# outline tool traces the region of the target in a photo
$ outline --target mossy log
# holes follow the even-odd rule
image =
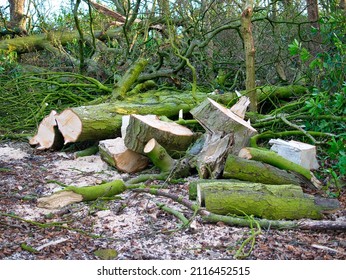
[[[290,170],[298,173],[302,175],[308,179],[309,180],[311,180],[312,176],[309,170],[305,168],[300,165],[286,159],[274,152],[269,150],[262,149],[256,148],[246,147],[242,149],[241,149],[239,153],[239,157],[245,159],[258,161],[266,163],[284,170]]]
[[[0,41],[0,49],[7,51],[15,51],[20,54],[42,50],[47,48],[47,46],[52,46],[57,45],[57,42],[63,46],[67,45],[67,44],[79,39],[79,35],[78,31],[64,32],[55,31],[41,34],[36,34],[28,36],[22,37],[17,37]],[[110,29],[106,31],[95,31],[94,34],[95,38],[101,40],[105,40],[116,37],[121,31],[120,27],[119,29]],[[92,39],[90,34],[90,37],[86,36],[85,40]]]
[[[110,182],[99,185],[91,186],[79,187],[73,186],[69,186],[49,196],[40,198],[38,200],[38,207],[53,209],[56,208],[60,208],[73,203],[77,202],[86,201],[90,201],[95,200],[99,198],[109,198],[114,196],[120,194],[126,190],[126,186],[122,180],[115,180]]]
[[[268,164],[252,160],[243,159],[237,156],[233,155],[229,155],[227,157],[223,174],[223,178],[237,179],[245,181],[255,182],[267,184],[272,184],[276,185],[285,184],[289,184],[300,185],[307,182],[299,177],[295,176],[295,174],[290,173],[286,170],[282,170],[278,168]]]
[[[119,171],[129,173],[135,173],[141,171],[147,167],[149,163],[149,159],[147,157],[128,149],[125,145],[122,138],[119,137],[115,139],[110,139],[104,140],[99,142],[99,150],[101,158],[110,165],[118,169]]]
[[[346,231],[346,223],[341,219],[335,221],[323,220],[299,219],[301,220],[274,220],[246,217],[214,214],[201,207],[195,203],[178,195],[173,194],[169,192],[157,189],[142,188],[138,188],[131,191],[142,193],[148,193],[154,195],[166,197],[171,199],[183,205],[192,211],[199,214],[204,222],[211,223],[217,223],[221,222],[227,225],[253,228],[254,223],[265,229],[291,229],[320,230],[339,230]]]
[[[291,220],[304,218],[319,219],[323,218],[323,212],[337,210],[340,206],[338,201],[334,199],[327,199],[304,194],[300,186],[292,185],[267,185],[258,183],[242,182],[226,182],[207,183],[201,183],[197,184],[198,200],[200,204],[205,204],[205,208],[210,212],[221,215],[227,215],[231,214],[240,215],[253,215],[257,217],[276,220],[283,219]]]
[[[201,183],[208,185],[209,184],[221,183],[226,182],[224,183],[234,182],[234,183],[238,182],[242,182],[244,181],[233,179],[198,179],[198,180],[190,182],[189,185],[189,199],[192,200],[196,200],[197,198],[197,185]]]
[[[159,120],[157,117],[151,115],[147,116],[132,114],[130,117],[128,125],[126,129],[126,134],[124,138],[124,142],[127,147],[132,150],[145,155],[144,148],[145,146],[153,137],[166,149],[169,154],[179,151],[185,151],[195,139],[194,133],[189,129],[173,122],[167,122]]]

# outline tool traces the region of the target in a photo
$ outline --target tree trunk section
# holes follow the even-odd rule
[[[241,149],[239,153],[239,157],[245,159],[258,161],[266,163],[284,170],[288,170],[296,172],[302,175],[308,179],[309,180],[311,180],[312,176],[309,170],[297,164],[282,157],[273,151],[262,149],[246,147],[246,148]]]
[[[231,153],[238,154],[241,148],[246,147],[249,143],[250,138],[258,132],[248,123],[228,109],[209,98],[208,98],[197,107],[191,110],[191,113],[196,120],[209,132],[224,135],[231,134],[233,144]]]
[[[172,171],[176,164],[176,162],[167,152],[153,137],[145,146],[144,148],[144,152],[151,160],[155,166],[159,168],[162,172],[167,172]]]
[[[145,154],[144,148],[148,141],[154,138],[166,149],[169,154],[173,154],[174,152],[185,151],[195,139],[194,133],[189,129],[173,122],[165,122],[160,120],[155,116],[145,116],[133,114],[129,118],[129,123],[126,130],[126,134],[124,140],[126,147],[141,154]]]
[[[38,144],[37,148],[38,150],[51,149],[60,149],[63,145],[63,137],[59,130],[58,129],[58,125],[55,118],[56,118],[57,113],[54,109],[50,114],[43,119],[39,125],[38,130],[36,135],[29,140],[29,144],[34,146]]]
[[[96,106],[85,106],[67,109],[57,116],[56,117],[56,122],[57,120],[59,130],[64,138],[64,144],[89,140],[100,140],[119,136],[119,130],[121,126],[121,115],[116,114],[112,104],[103,104]]]
[[[126,147],[122,138],[118,137],[119,138],[104,140],[99,142],[99,150],[101,158],[110,165],[122,172],[129,173],[135,173],[141,171],[147,167],[149,163],[148,158],[131,150]]]
[[[273,166],[260,162],[252,160],[243,159],[239,157],[233,155],[229,155],[226,160],[223,176],[224,178],[237,179],[245,181],[256,182],[266,184],[272,184],[276,185],[285,184],[289,184],[300,185],[306,182],[300,178],[291,173]]]
[[[227,215],[231,214],[240,215],[253,215],[262,218],[276,220],[285,219],[292,220],[305,218],[316,219],[322,219],[324,211],[328,211],[335,210],[340,207],[338,201],[334,199],[328,199],[316,198],[311,195],[304,194],[300,186],[292,185],[266,185],[262,184],[245,182],[241,183],[232,183],[219,182],[221,183],[207,184],[201,183],[197,185],[198,199],[201,205],[204,201],[206,209],[210,212],[221,215]]]

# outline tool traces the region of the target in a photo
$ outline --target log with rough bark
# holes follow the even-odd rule
[[[128,173],[135,173],[140,171],[144,169],[148,166],[149,162],[148,158],[144,156],[129,149],[125,146],[123,138],[117,137],[119,138],[104,140],[99,142],[99,150],[101,158],[110,165],[116,168],[120,171]]]
[[[49,196],[40,198],[38,200],[38,207],[51,209],[64,207],[65,206],[76,202],[87,201],[91,201],[100,198],[110,198],[125,191],[126,187],[122,180],[115,180],[100,185],[80,187],[72,186],[67,186],[62,190],[55,193]]]
[[[222,215],[230,214],[243,215],[253,215],[257,217],[276,220],[285,219],[291,220],[304,218],[321,219],[324,212],[336,211],[340,206],[338,200],[315,197],[311,195],[304,194],[300,186],[292,185],[267,185],[258,183],[242,182],[223,182],[205,183],[202,182],[197,184],[197,199],[200,205],[204,204],[206,209],[210,212]]]
[[[189,129],[173,122],[167,122],[159,120],[157,117],[153,118],[153,116],[147,116],[132,114],[130,116],[129,123],[126,130],[126,134],[124,140],[125,145],[130,149],[139,153],[144,154],[144,148],[148,141],[154,138],[166,149],[169,154],[181,151],[185,151],[195,139],[194,133]]]
[[[224,178],[237,179],[245,181],[255,182],[267,184],[273,184],[277,185],[284,184],[305,185],[310,186],[313,184],[303,176],[298,176],[297,174],[291,173],[285,170],[280,169],[271,165],[257,161],[244,159],[234,155],[228,155],[226,161],[224,170],[223,175]]]

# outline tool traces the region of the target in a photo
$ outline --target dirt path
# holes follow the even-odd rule
[[[75,259],[98,259],[94,252],[100,249],[116,249],[118,259],[232,259],[244,240],[251,233],[248,228],[229,227],[221,223],[215,224],[205,224],[197,217],[189,229],[180,229],[180,221],[157,207],[156,203],[161,202],[181,211],[189,218],[193,213],[182,206],[164,198],[154,197],[147,194],[123,193],[118,199],[110,201],[96,201],[71,205],[54,211],[37,207],[36,199],[61,189],[54,181],[77,186],[91,185],[120,178],[125,179],[128,175],[119,173],[109,167],[96,156],[74,159],[73,153],[43,152],[32,149],[27,143],[0,143],[0,259]],[[346,259],[346,232],[327,232],[263,230],[257,238],[253,249],[247,259]],[[186,183],[178,185],[169,185],[169,191],[187,197],[188,188]],[[346,215],[345,200],[340,199],[344,209],[325,218],[332,219]],[[36,252],[29,252],[32,248]]]

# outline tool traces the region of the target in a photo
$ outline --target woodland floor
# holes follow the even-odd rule
[[[186,229],[179,229],[180,220],[157,207],[155,202],[162,202],[184,213],[188,218],[194,213],[167,199],[146,194],[138,194],[131,192],[125,192],[116,200],[73,204],[57,211],[38,208],[36,199],[61,189],[60,185],[48,181],[55,180],[65,184],[82,186],[95,184],[120,178],[126,179],[129,175],[119,173],[105,164],[96,156],[74,159],[73,153],[42,151],[35,150],[26,143],[0,143],[0,259],[25,260],[51,260],[58,259],[73,260],[98,259],[94,253],[97,249],[115,249],[118,254],[116,259],[138,260],[147,259],[186,259],[233,259],[236,252],[251,232],[248,228],[231,227],[223,224],[205,224],[197,216],[192,228]],[[253,249],[247,259],[275,260],[328,259],[346,259],[346,232],[330,231],[273,230],[269,228],[258,235]],[[324,218],[333,219],[346,216],[346,192],[340,198],[342,209]],[[184,184],[167,186],[170,192],[188,197],[188,185]],[[23,244],[37,250],[34,254],[24,249]],[[36,225],[32,221],[47,225],[46,229]]]

